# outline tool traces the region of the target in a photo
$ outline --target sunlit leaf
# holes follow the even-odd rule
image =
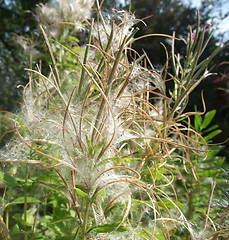
[[[8,174],[0,171],[0,180],[4,182],[7,186],[12,187],[17,186],[18,184],[15,178]]]
[[[204,128],[205,128],[210,124],[216,113],[216,110],[212,110],[212,111],[206,113],[206,114],[203,120],[201,127]]]
[[[74,188],[74,189],[77,194],[78,195],[84,197],[90,198],[88,194],[83,191],[79,188]]]
[[[9,205],[24,204],[25,200],[24,197],[19,197],[17,198],[11,202],[10,201]],[[40,201],[40,200],[33,197],[27,197],[26,201],[28,202],[26,203],[39,203]]]

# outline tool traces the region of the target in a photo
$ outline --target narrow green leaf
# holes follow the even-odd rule
[[[131,162],[136,161],[141,159],[139,158],[120,158],[122,159],[117,159],[116,162]]]
[[[92,230],[97,233],[109,233],[113,231],[117,228],[120,223],[113,223],[109,224],[103,224],[92,227],[88,230],[88,232],[92,231]],[[121,226],[115,231],[118,232],[124,232],[128,230],[128,227]]]
[[[23,126],[24,125],[22,120],[17,116],[18,124],[19,122],[20,126]]]
[[[165,207],[165,206],[169,209],[175,209],[175,206],[178,206],[180,208],[184,208],[184,205],[182,203],[178,202],[174,202],[174,204],[170,201],[168,200],[163,201],[164,204],[161,203],[163,202],[158,202],[159,207],[160,209],[164,209]]]
[[[73,41],[77,43],[79,43],[79,39],[71,35],[72,36],[67,36],[68,39]]]
[[[203,120],[202,125],[202,126],[200,127],[205,128],[210,124],[216,113],[216,110],[212,110],[212,111],[207,112]]]
[[[92,19],[91,25],[89,30],[88,41],[86,47],[83,61],[83,65],[85,65],[87,62],[88,55],[91,41],[92,37],[92,32],[94,21],[94,19]],[[78,91],[78,95],[82,94],[81,93],[81,90],[85,82],[85,70],[84,66],[82,66],[82,70],[80,79]]]
[[[95,153],[99,152],[99,151],[104,145],[106,139],[104,138],[93,148],[95,149]]]
[[[207,129],[202,132],[203,133],[205,134],[209,132],[213,132],[212,131],[217,129],[218,128],[220,127],[216,124],[212,126],[207,128]]]
[[[89,195],[80,189],[78,188],[76,188],[74,189],[77,194],[77,195],[88,198],[89,199],[90,198]]]
[[[199,131],[199,130],[201,126],[202,121],[202,117],[200,115],[196,114],[194,118],[194,122],[195,130],[198,131]]]
[[[88,137],[87,135],[86,138],[86,139],[88,147],[88,153],[91,157],[92,156],[94,151],[93,152],[93,147],[91,142],[89,138]]]
[[[98,166],[100,166],[106,164],[106,163],[115,161],[119,158],[117,157],[113,157],[115,158],[108,158],[100,162],[99,162]]]
[[[206,142],[210,140],[222,132],[223,131],[219,129],[217,130],[216,130],[212,132],[206,136],[205,135],[204,139]]]
[[[8,204],[9,205],[24,204],[24,197],[19,197],[17,198]],[[27,203],[39,203],[40,201],[41,200],[31,197],[27,197]]]

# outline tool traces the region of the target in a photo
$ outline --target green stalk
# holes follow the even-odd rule
[[[107,45],[105,49],[105,52],[108,52],[110,48],[113,38],[114,32],[114,21],[112,21],[111,31]],[[99,64],[97,68],[97,72],[100,73],[103,69],[105,67],[104,63],[104,59],[102,56],[102,59],[101,59]]]
[[[127,38],[126,43],[128,43],[134,36],[139,30],[138,26]]]
[[[76,240],[80,229],[80,227],[78,227],[73,238],[73,240]]]
[[[28,165],[26,165],[26,170],[25,179],[24,194],[24,221],[27,222],[27,211],[28,207],[27,198],[28,193],[27,189],[28,175]],[[28,238],[26,231],[24,235],[24,240],[27,240]]]
[[[188,208],[188,212],[187,217],[188,215],[188,220],[191,220],[192,216],[192,209],[193,195],[193,175],[191,175],[191,180],[190,187],[191,189],[189,193],[189,201]]]
[[[5,212],[5,216],[6,222],[5,220],[6,224],[6,228],[9,229],[9,207],[6,207]]]
[[[189,87],[179,96],[177,97],[179,97],[175,103],[172,109],[169,114],[168,118],[167,116],[168,121],[172,120],[176,111],[177,107],[184,101],[185,97],[187,97],[188,96],[190,92],[192,92],[195,87],[199,84],[199,81],[194,81],[196,82],[191,83]]]
[[[45,197],[44,202],[44,216],[46,216],[47,212],[47,197]],[[46,188],[44,189],[45,191],[45,196],[47,196],[46,193]]]
[[[57,84],[59,88],[61,86],[61,82],[57,66],[53,51],[48,38],[42,26],[40,25],[39,25],[41,30],[47,46],[50,54],[52,63],[54,70],[54,74],[57,80]]]
[[[198,40],[200,27],[200,17],[199,10],[197,10],[197,19],[196,28],[195,37],[192,43],[192,37],[190,34],[190,41],[191,45],[190,43],[191,48],[190,49],[190,53],[193,52]],[[190,32],[191,34],[191,31]]]
[[[88,219],[89,209],[90,201],[87,201],[86,205],[86,209],[85,209],[83,222],[82,231],[82,240],[86,240],[87,231],[87,227]]]
[[[115,72],[116,70],[121,57],[122,52],[126,42],[127,37],[125,35],[125,37],[121,45],[117,55],[115,59],[115,61],[112,69],[108,79],[107,82],[107,86],[105,92],[105,96],[108,96],[112,83],[113,77],[114,79]],[[91,142],[93,143],[97,130],[99,122],[102,116],[103,111],[105,106],[105,102],[106,102],[105,98],[103,98],[97,115],[96,118],[92,134]]]
[[[175,37],[175,32],[173,32],[173,36],[174,38],[172,38],[172,42],[171,53],[172,66],[175,77],[178,79],[178,74],[176,69],[175,58],[175,39],[174,40]]]
[[[184,67],[185,69],[189,66],[186,64],[190,62],[189,61],[192,51],[191,53],[192,41],[192,33],[193,35],[192,30],[192,29],[190,26],[189,34],[190,36],[188,40],[187,39],[186,53],[187,61],[186,59]]]
[[[84,66],[87,62],[87,59],[90,46],[92,34],[93,25],[94,21],[94,19],[92,19],[92,20],[89,33],[88,41],[86,47],[85,53],[84,56],[83,64]],[[78,91],[78,95],[80,95],[82,88],[85,75],[85,70],[83,66],[82,68],[81,77],[80,79]]]
[[[197,49],[196,49],[194,54],[193,55],[194,60],[192,66],[191,72],[188,74],[187,79],[185,85],[185,90],[189,86],[191,81],[193,80],[193,76],[196,70],[196,68],[201,52],[201,50],[203,45],[204,37],[204,30],[201,35],[200,39],[197,45]]]
[[[108,52],[110,48],[113,38],[114,32],[114,21],[112,21],[112,26],[110,35],[107,45],[105,49],[105,52]],[[103,71],[101,70],[103,70],[105,66],[104,62],[104,58],[103,57],[100,61],[99,66],[98,64],[97,72],[99,73]],[[139,29],[140,28],[136,28],[131,35],[127,37],[126,42],[127,43],[131,40]],[[140,57],[136,63],[142,59],[142,57]]]
[[[191,173],[191,178],[190,187],[191,189],[189,193],[189,196],[188,209],[187,217],[189,221],[191,220],[192,216],[193,199],[193,176]],[[186,240],[190,240],[190,233],[188,232],[186,236]]]

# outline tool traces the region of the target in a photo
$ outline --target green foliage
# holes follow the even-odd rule
[[[16,179],[10,175],[1,171],[0,172],[0,180],[4,182],[6,185],[6,186],[11,187],[17,186],[18,185]]]
[[[192,174],[188,176],[181,175],[184,177],[188,192],[188,195],[182,195],[180,201],[184,203],[186,207],[187,211],[187,215],[190,220],[191,218],[193,222],[197,227],[199,222],[202,218],[202,221],[208,217],[213,220],[215,224],[219,223],[221,221],[221,217],[224,211],[224,208],[219,208],[214,202],[211,207],[211,202],[218,201],[217,199],[221,198],[222,202],[226,195],[227,189],[223,190],[224,184],[221,178],[227,178],[227,175],[224,170],[226,166],[225,157],[216,155],[225,147],[221,145],[213,145],[208,147],[208,155],[204,158],[197,155],[192,156],[193,160],[193,164],[195,164],[196,174],[198,174],[198,181],[200,184],[198,187],[194,180],[195,176]],[[214,137],[222,131],[215,125],[211,126],[212,121],[217,111],[213,110],[208,112],[202,117],[195,107],[197,113],[194,117],[194,125],[191,127],[194,129],[202,136],[199,141],[204,141],[211,142]],[[214,192],[210,197],[210,191],[213,183],[217,183],[217,187],[215,188]],[[177,187],[182,188],[179,182],[182,180],[177,180]],[[209,214],[206,209],[211,209]],[[201,226],[199,226],[199,231],[201,231]],[[205,213],[208,216],[204,216]]]

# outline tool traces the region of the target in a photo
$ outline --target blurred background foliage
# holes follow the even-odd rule
[[[28,67],[28,60],[24,50],[17,42],[17,36],[28,37],[37,28],[37,24],[34,18],[32,13],[35,9],[38,4],[47,2],[47,0],[35,0],[31,1],[21,0],[0,0],[0,68],[0,109],[2,110],[15,111],[18,107],[18,102],[20,101],[21,93],[17,86],[22,84],[26,84],[28,80],[28,76],[24,69],[26,67]]]
[[[0,0],[0,99],[0,110],[7,111],[18,111],[21,99],[21,89],[16,87],[19,85],[25,85],[28,80],[28,76],[24,69],[30,63],[25,49],[21,45],[17,43],[17,36],[26,37],[36,36],[37,24],[33,16],[37,4],[49,2],[47,0]],[[189,26],[194,26],[196,23],[196,8],[191,5],[192,1],[170,0],[134,0],[130,1],[109,0],[99,1],[103,3],[103,9],[108,11],[114,7],[123,8],[127,10],[131,9],[139,19],[143,19],[146,25],[141,22],[135,25],[140,29],[135,36],[139,37],[145,34],[158,33],[162,33],[172,35],[174,30],[177,37],[186,39],[189,31]],[[215,142],[222,142],[229,138],[229,103],[228,84],[229,74],[228,70],[229,54],[229,48],[226,48],[219,56],[212,61],[211,67],[214,67],[212,71],[218,73],[203,81],[196,90],[192,93],[189,105],[188,106],[189,110],[194,110],[195,104],[198,109],[203,109],[200,90],[204,90],[204,96],[207,110],[217,109],[216,122],[223,131],[215,140]],[[144,48],[152,63],[159,72],[162,69],[166,59],[165,52],[161,42],[169,49],[169,44],[165,38],[155,37],[148,37],[135,42],[133,46],[140,54]],[[219,23],[228,16],[229,11],[223,11],[224,0],[202,0],[200,6],[201,24],[203,28],[207,23],[217,28]],[[225,37],[225,33],[221,32],[212,38],[207,48],[203,57],[210,55],[213,50],[219,44],[223,41],[224,44],[229,42]],[[177,52],[184,53],[184,45],[181,40],[176,46]],[[229,160],[229,148],[228,143],[225,143],[225,147],[221,154],[226,155]],[[2,122],[0,131],[6,129]],[[146,15],[150,17],[144,19]]]

